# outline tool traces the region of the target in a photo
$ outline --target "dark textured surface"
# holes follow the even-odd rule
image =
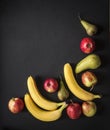
[[[109,126],[108,122],[110,114],[110,90],[109,79],[110,75],[109,68],[110,64],[109,45],[108,32],[109,28],[108,23],[109,23],[108,12],[108,0],[103,1],[103,0],[84,0],[46,0],[1,0],[0,3],[0,83],[1,81],[0,89],[1,87],[0,96],[0,122],[2,130],[26,130],[47,129],[49,130],[54,129],[61,130],[59,129],[80,130],[98,130],[96,129],[104,130],[108,130]],[[27,90],[26,80],[29,75],[33,75],[34,77],[39,76],[39,80],[48,77],[54,77],[58,78],[59,74],[63,72],[63,65],[67,62],[73,63],[74,65],[80,60],[86,56],[86,54],[84,54],[80,51],[79,46],[80,42],[83,37],[87,37],[85,31],[80,24],[78,17],[80,11],[81,17],[96,24],[99,28],[99,33],[93,37],[96,42],[96,50],[93,52],[100,56],[102,61],[102,66],[98,69],[93,71],[98,75],[98,77],[100,80],[93,91],[99,93],[103,94],[103,98],[96,101],[98,106],[98,111],[97,115],[92,118],[88,118],[83,116],[77,120],[70,120],[66,115],[65,111],[63,112],[63,116],[57,121],[49,123],[42,122],[34,118],[25,110],[21,113],[14,115],[10,113],[7,106],[8,100],[12,97],[23,97],[23,96]],[[44,92],[45,96],[52,99],[52,100],[56,100],[55,95],[51,96]],[[38,81],[39,86],[41,90],[42,88],[40,81]]]

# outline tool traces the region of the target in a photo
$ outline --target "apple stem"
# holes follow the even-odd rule
[[[92,91],[94,87],[94,84],[90,89],[90,91]]]
[[[70,99],[70,102],[73,104],[74,103],[72,99]]]

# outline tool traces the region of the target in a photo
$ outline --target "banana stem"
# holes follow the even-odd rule
[[[58,110],[63,111],[63,109],[64,109],[69,105],[65,102],[60,108],[60,109]]]
[[[58,103],[58,106],[62,106],[65,105],[66,102],[65,101],[63,102]]]
[[[95,98],[102,98],[102,95],[95,95]]]

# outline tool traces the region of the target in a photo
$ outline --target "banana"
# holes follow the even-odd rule
[[[100,95],[96,95],[87,91],[80,87],[76,80],[74,75],[73,72],[71,65],[68,63],[67,62],[64,66],[64,74],[65,80],[70,91],[78,98],[82,100],[87,101],[93,100],[97,98],[101,98],[101,96]]]
[[[27,80],[27,82],[28,90],[32,98],[37,105],[42,108],[46,110],[54,110],[58,108],[60,106],[66,103],[64,101],[62,102],[57,102],[51,101],[47,99],[42,95],[41,94],[37,87],[37,85],[33,77],[31,76],[29,76]]]
[[[24,99],[25,105],[30,114],[37,119],[41,121],[48,122],[54,121],[59,119],[61,117],[62,113],[62,112],[67,106],[66,101],[62,106],[55,110],[49,110],[51,111],[44,110],[37,106],[34,102],[31,97],[27,92],[24,96]]]

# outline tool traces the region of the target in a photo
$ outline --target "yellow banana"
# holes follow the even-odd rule
[[[78,98],[82,100],[87,101],[92,100],[97,98],[101,98],[101,96],[100,95],[96,95],[85,90],[79,86],[74,76],[72,68],[70,64],[68,63],[67,62],[64,66],[64,74],[65,80],[70,91]]]
[[[44,110],[38,107],[34,102],[29,94],[25,94],[24,97],[24,99],[25,105],[30,114],[34,115],[32,116],[41,121],[48,122],[57,120],[61,117],[62,113],[62,112],[67,106],[66,102],[64,103],[66,104],[64,104],[59,108],[55,110],[49,110],[51,111]]]
[[[58,102],[60,103],[48,100],[42,95],[41,94],[37,87],[37,85],[33,77],[31,76],[29,76],[27,80],[27,82],[28,90],[32,98],[37,105],[46,110],[54,110],[58,108],[60,106],[66,103],[64,101],[62,102]]]

